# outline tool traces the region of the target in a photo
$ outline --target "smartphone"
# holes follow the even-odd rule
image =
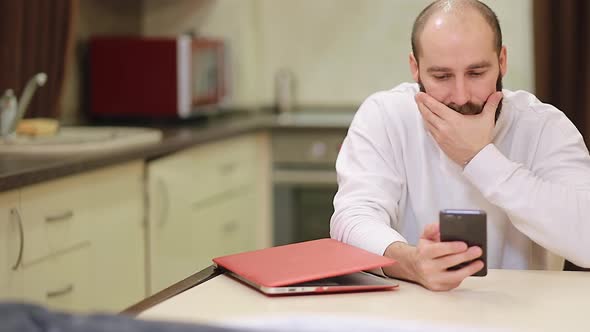
[[[451,209],[440,210],[439,218],[440,226],[440,238],[442,242],[453,241],[461,241],[466,243],[469,247],[474,246],[479,246],[482,250],[482,255],[478,260],[483,260],[484,266],[480,271],[476,272],[473,276],[487,276],[487,221],[486,212],[479,210]],[[454,270],[459,269],[471,263],[470,261],[449,268],[449,270]]]

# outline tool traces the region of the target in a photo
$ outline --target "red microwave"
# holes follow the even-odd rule
[[[114,119],[120,118],[133,119],[190,118],[205,110],[217,107],[226,95],[225,48],[222,40],[195,38],[183,35],[177,38],[129,37],[92,37],[89,42],[89,102],[91,117]]]

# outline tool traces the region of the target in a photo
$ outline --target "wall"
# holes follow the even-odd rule
[[[259,104],[268,105],[273,102],[273,82],[276,71],[281,68],[288,68],[294,72],[298,82],[297,97],[300,105],[345,106],[358,105],[366,96],[375,91],[390,88],[402,81],[411,80],[408,64],[408,54],[410,50],[409,36],[414,18],[430,0],[297,0],[233,0],[199,1],[204,11],[198,13],[191,8],[193,1],[176,1],[174,5],[164,5],[158,0],[144,0],[143,23],[143,34],[170,35],[193,28],[202,34],[227,38],[232,48],[232,66],[235,75],[233,105],[245,106]],[[505,88],[534,90],[532,20],[532,0],[487,0],[487,4],[495,10],[500,18],[509,55],[509,73],[504,82]]]
[[[77,19],[77,26],[75,51],[68,67],[61,103],[62,111],[61,120],[65,125],[84,121],[83,111],[86,107],[83,87],[86,77],[84,73],[84,62],[86,54],[86,44],[89,36],[102,34],[113,35],[123,35],[128,34],[139,35],[141,31],[141,0],[80,0],[79,5],[79,11]]]
[[[258,43],[258,18],[257,7],[259,0],[178,0],[172,1],[144,0],[142,28],[143,34],[151,36],[175,36],[180,33],[192,31],[204,36],[223,38],[227,41],[230,48],[230,65],[232,85],[230,88],[232,92],[231,104],[236,106],[249,107],[256,106],[259,102],[259,96],[263,87],[259,86],[261,64],[259,63],[260,47]]]
[[[378,90],[389,89],[401,81],[412,81],[408,65],[411,27],[416,16],[430,1],[352,0],[324,0],[312,5],[311,1],[263,0],[261,22],[263,64],[260,85],[268,88],[262,90],[261,99],[266,102],[272,99],[272,75],[282,66],[291,68],[302,83],[299,90],[299,97],[302,103],[326,105],[339,104],[357,104],[369,94]],[[533,85],[532,72],[532,39],[530,23],[523,22],[522,18],[530,19],[530,3],[526,1],[489,1],[503,19],[507,45],[511,55],[511,74],[506,79],[505,85],[530,89]]]
[[[126,33],[159,36],[175,36],[180,33],[191,31],[202,35],[227,39],[230,49],[230,60],[232,79],[230,106],[239,107],[267,106],[273,104],[273,85],[275,72],[282,67],[293,71],[297,80],[297,100],[299,104],[311,106],[335,106],[354,107],[374,91],[391,88],[401,81],[411,81],[408,63],[410,29],[415,17],[429,0],[198,0],[141,0],[127,1],[82,0],[80,4],[80,28],[78,34],[78,52],[75,62],[76,68],[70,74],[63,102],[64,118],[73,121],[77,118],[77,110],[85,107],[81,102],[80,89],[84,43],[89,35],[99,33],[122,34]],[[508,48],[509,72],[503,83],[506,88],[534,91],[532,17],[532,0],[489,0],[485,2],[496,11],[503,27],[504,41]]]

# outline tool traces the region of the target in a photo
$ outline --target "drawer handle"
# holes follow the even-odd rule
[[[222,228],[222,232],[225,234],[229,234],[235,232],[238,228],[239,225],[238,224],[235,220],[233,220],[223,224]]]
[[[45,221],[48,223],[63,221],[70,219],[74,216],[74,214],[72,210],[69,210],[59,214],[48,216],[45,217]]]
[[[47,298],[53,298],[62,296],[72,292],[74,288],[74,284],[70,284],[64,287],[64,288],[53,291],[48,291],[46,294]]]
[[[227,175],[233,172],[234,172],[237,167],[237,163],[233,162],[234,163],[227,163],[219,166],[219,173],[222,175]]]
[[[11,215],[16,217],[18,227],[19,231],[19,252],[16,263],[13,265],[12,270],[17,270],[20,265],[21,265],[22,261],[23,254],[24,248],[24,232],[21,217],[16,208],[12,208],[11,211]]]

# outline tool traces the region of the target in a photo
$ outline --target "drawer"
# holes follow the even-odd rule
[[[253,182],[257,169],[257,142],[254,135],[242,138],[209,144],[193,148],[150,162],[148,170],[151,183],[151,188],[162,195],[169,194],[165,191],[177,190],[188,191],[191,204],[196,204],[209,198],[223,194],[234,189]]]
[[[25,267],[19,272],[22,277],[22,283],[27,288],[23,290],[24,300],[36,302],[53,309],[71,311],[88,311],[92,309],[94,295],[92,289],[91,247],[89,243],[83,243],[61,254],[49,256],[42,260]]]
[[[24,232],[23,265],[31,264],[49,255],[58,253],[90,240],[92,236],[92,222],[99,222],[103,218],[116,217],[116,211],[113,207],[122,204],[126,191],[130,188],[137,188],[141,179],[141,172],[132,178],[127,171],[123,173],[125,165],[81,174],[26,187],[21,190],[19,214]]]
[[[88,227],[84,223],[84,206],[88,204],[89,194],[89,188],[69,185],[68,181],[54,181],[23,189],[21,195],[21,203],[19,211],[24,233],[23,265],[31,264],[49,255],[73,246],[81,242],[89,240]]]
[[[279,163],[302,164],[308,165],[312,164],[334,164],[337,158],[342,143],[346,135],[346,131],[323,132],[307,131],[294,131],[292,132],[281,132],[273,133],[272,140],[272,147],[273,163]]]

